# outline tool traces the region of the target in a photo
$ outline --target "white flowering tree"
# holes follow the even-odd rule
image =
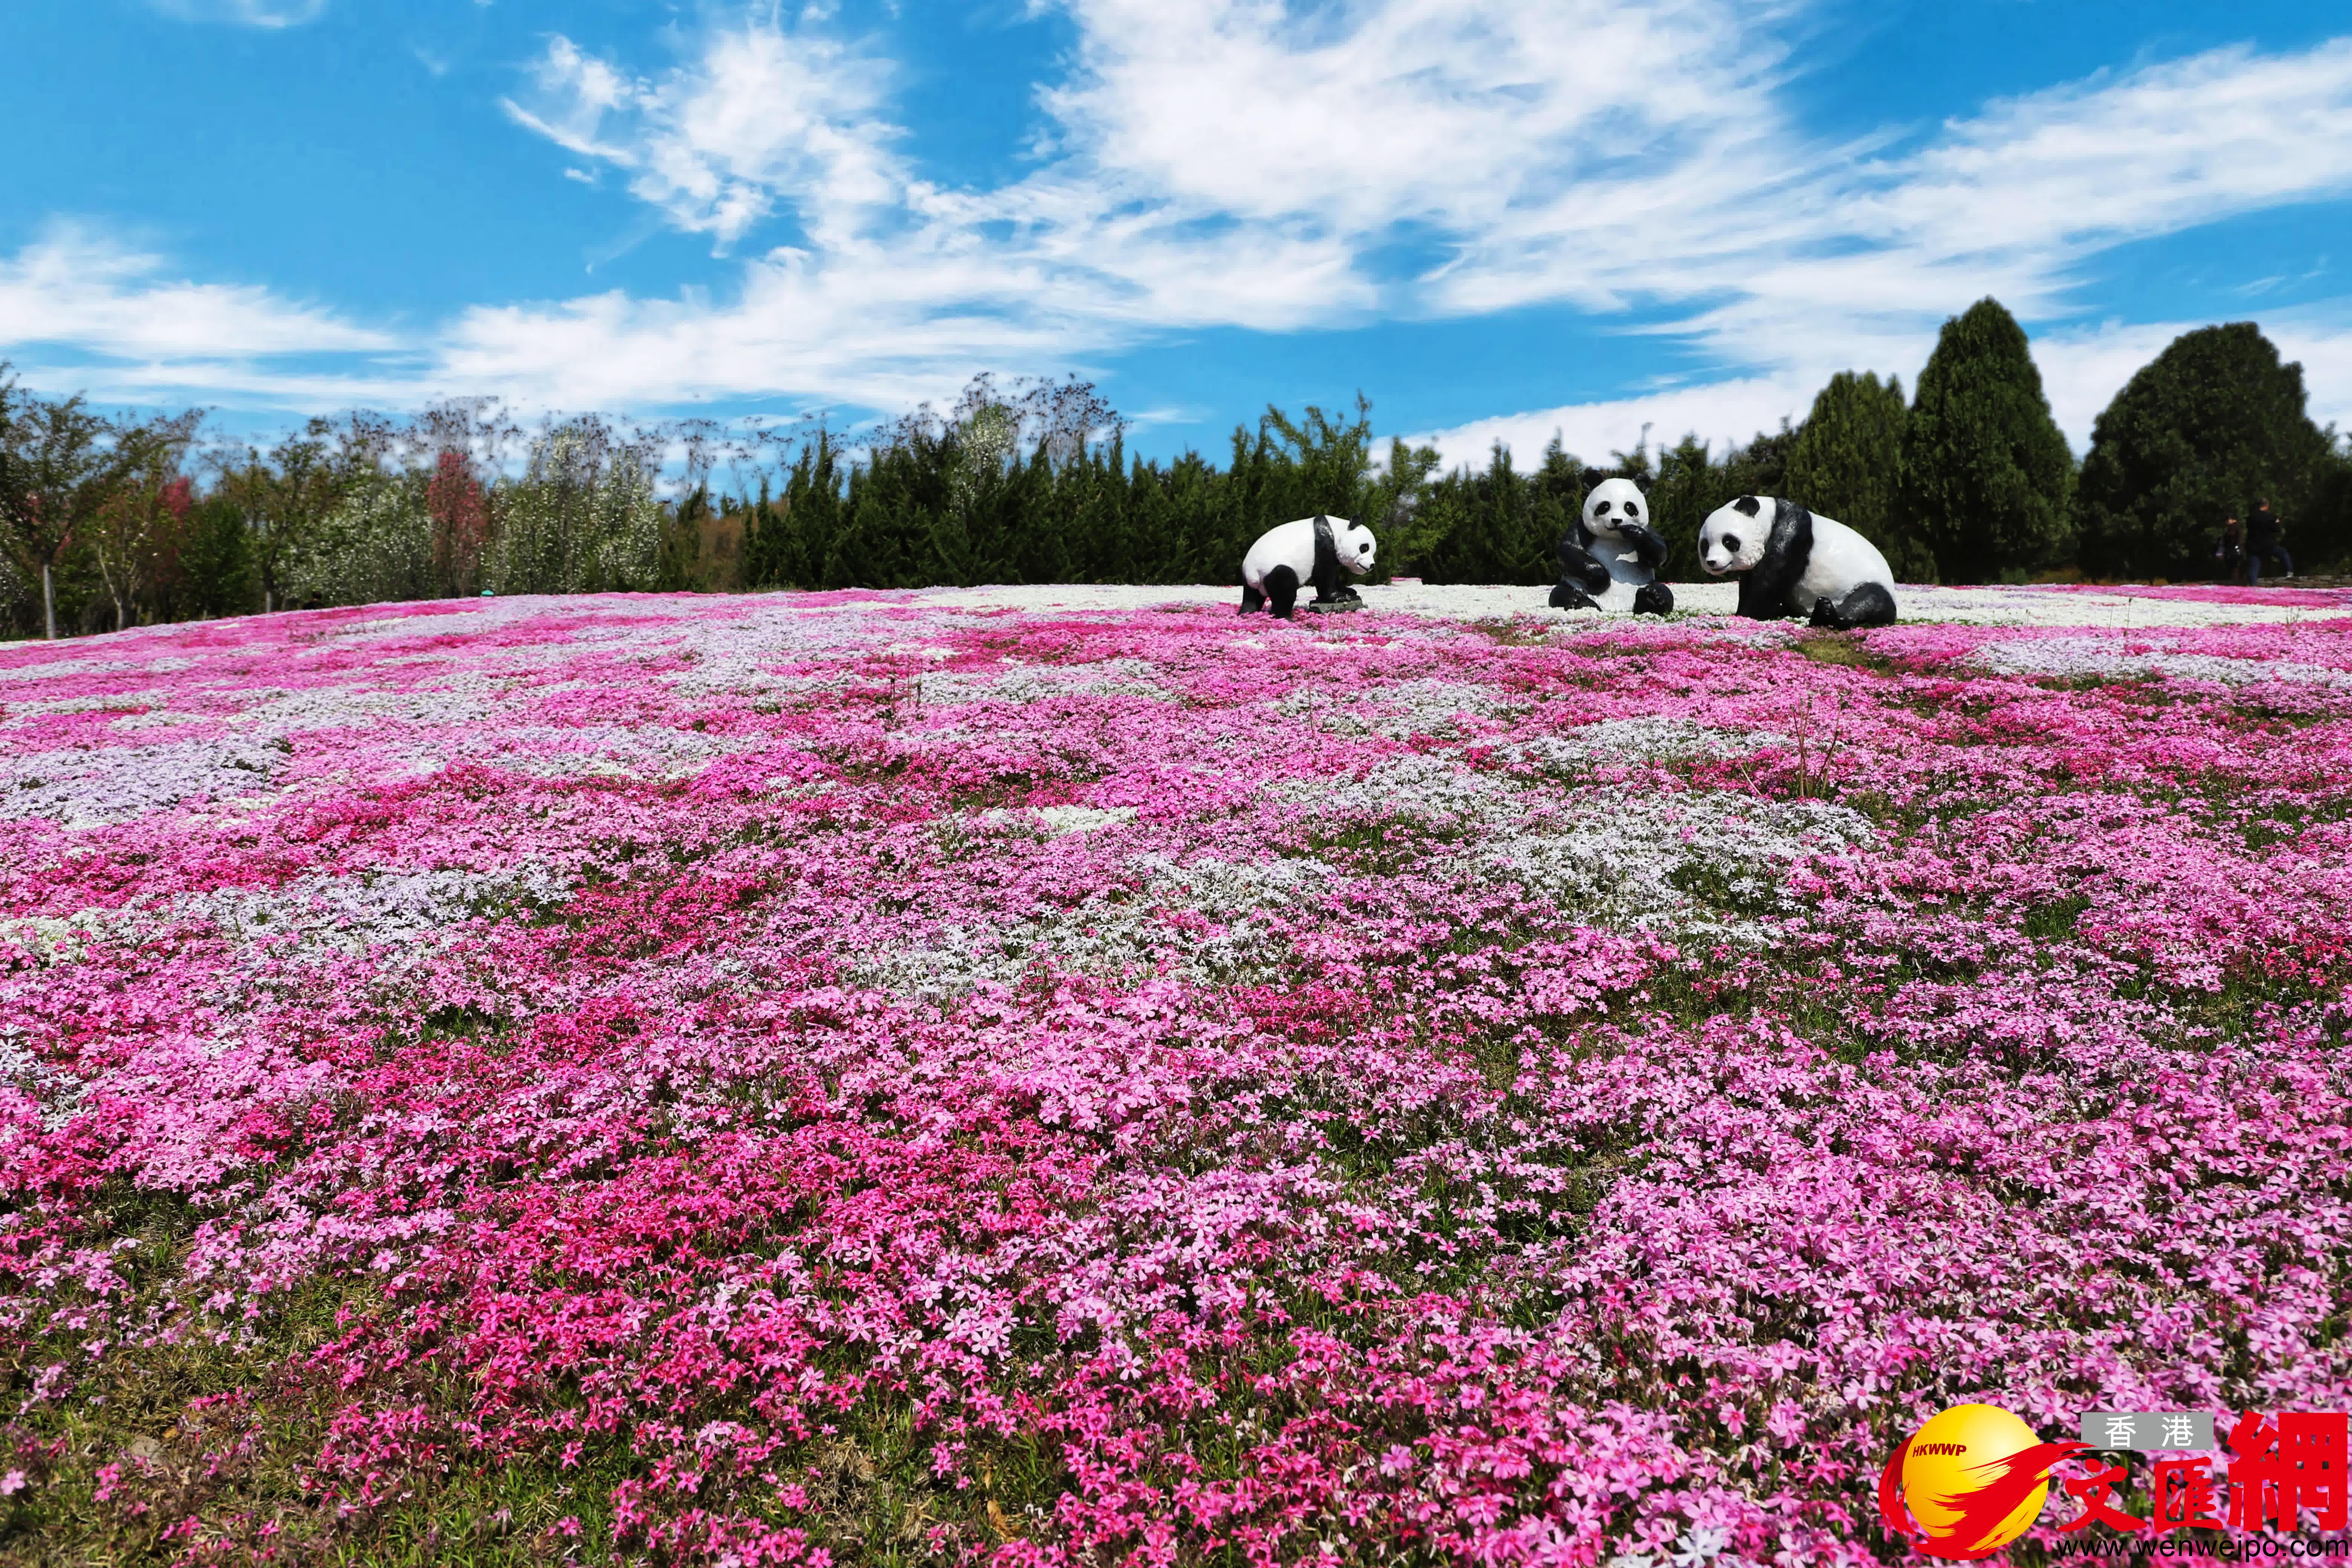
[[[578,418],[552,426],[532,441],[525,475],[501,494],[484,573],[485,581],[499,593],[569,593],[650,589],[657,585],[663,513],[654,489],[657,454],[648,440],[623,437],[598,418]]]
[[[287,593],[295,605],[352,605],[430,598],[437,595],[432,519],[426,504],[426,475],[396,471],[383,474],[352,490],[302,539],[287,563]]]

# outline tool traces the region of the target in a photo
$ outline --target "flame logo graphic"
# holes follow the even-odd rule
[[[1972,1404],[1952,1407],[1932,1418],[1903,1443],[1882,1472],[1878,1491],[1881,1516],[1890,1532],[1911,1540],[1920,1553],[1943,1560],[1968,1561],[1987,1557],[2017,1539],[2034,1524],[2048,1496],[2051,1468],[2085,1447],[2080,1442],[2042,1443],[2021,1419],[1999,1407]]]

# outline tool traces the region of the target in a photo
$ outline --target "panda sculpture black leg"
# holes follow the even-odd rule
[[[1842,599],[1833,603],[1825,597],[1816,601],[1810,622],[1813,626],[1842,631],[1893,624],[1896,618],[1896,606],[1893,596],[1885,586],[1873,583],[1857,585]]]
[[[1344,579],[1338,554],[1336,536],[1329,518],[1318,513],[1313,520],[1314,554],[1312,571],[1307,581],[1316,590],[1311,607],[1319,610],[1360,606],[1360,599]]]
[[[1297,571],[1286,565],[1280,565],[1266,574],[1264,589],[1271,602],[1272,613],[1277,619],[1292,619],[1300,583]]]
[[[1606,591],[1612,580],[1607,568],[1584,548],[1575,530],[1560,538],[1555,551],[1562,574],[1547,602],[1555,609],[1601,608],[1591,595]]]
[[[1652,581],[1637,589],[1633,601],[1633,613],[1664,616],[1670,614],[1675,606],[1672,590],[1663,582]]]
[[[1262,607],[1265,601],[1265,596],[1259,589],[1245,583],[1243,587],[1243,598],[1238,613],[1244,615],[1254,613]]]

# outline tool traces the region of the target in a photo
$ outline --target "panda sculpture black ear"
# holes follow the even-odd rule
[[[1582,488],[1588,492],[1604,481],[1609,476],[1602,471],[1596,468],[1588,467],[1582,471],[1581,479]]]
[[[1653,477],[1647,474],[1636,474],[1631,477],[1632,481],[1645,498],[1648,494],[1654,482]]]

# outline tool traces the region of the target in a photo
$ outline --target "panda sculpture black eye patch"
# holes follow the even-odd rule
[[[1598,516],[1607,515],[1611,512],[1612,503],[1603,500],[1595,508],[1594,514]]]
[[[1743,496],[1733,503],[1733,508],[1743,515],[1752,518],[1757,516],[1760,510],[1760,504],[1757,497],[1751,496]]]

